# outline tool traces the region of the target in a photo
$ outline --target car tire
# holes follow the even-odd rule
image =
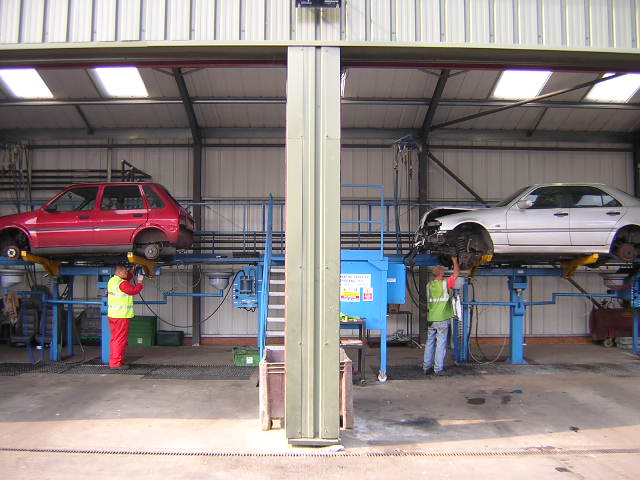
[[[460,267],[463,270],[468,270],[477,265],[477,264],[485,254],[489,253],[489,249],[481,233],[476,231],[467,229],[460,232],[456,240],[456,250]]]
[[[155,260],[159,258],[161,251],[161,246],[157,243],[152,243],[144,246],[144,255],[146,259],[151,260]]]
[[[4,246],[2,249],[2,256],[7,258],[11,260],[16,260],[20,258],[21,256],[21,249],[17,246],[12,244],[10,245]]]
[[[637,257],[637,253],[635,245],[628,243],[622,243],[616,246],[615,254],[619,259],[627,263],[633,263]]]

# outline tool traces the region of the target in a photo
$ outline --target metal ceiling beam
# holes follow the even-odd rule
[[[440,74],[426,113],[421,130],[422,134],[421,135],[422,140],[426,143],[430,132],[435,114],[442,97],[443,92],[449,77],[449,70],[442,70]]]
[[[192,211],[196,229],[202,229],[202,176],[203,138],[202,131],[198,123],[186,83],[183,76],[181,68],[172,68],[172,72],[178,88],[180,95],[188,120],[193,143],[192,199],[194,203]],[[201,298],[196,295],[202,292],[201,280],[202,274],[199,266],[193,265],[192,276],[193,285],[192,290],[195,295],[192,299],[192,346],[200,346],[201,332],[202,305]]]
[[[93,135],[94,131],[95,131],[88,120],[81,107],[77,105],[76,104],[75,109],[76,111],[85,125],[87,134],[92,135]]]
[[[155,97],[153,98],[118,99],[64,99],[42,100],[0,100],[0,107],[34,106],[38,107],[61,106],[108,106],[131,105],[181,105],[183,102],[181,98],[165,98]],[[599,109],[624,110],[640,110],[640,103],[616,103],[553,101],[530,101],[518,107],[551,108]],[[342,105],[379,106],[401,107],[406,106],[428,106],[436,100],[435,95],[432,99],[416,98],[377,98],[373,97],[351,98],[344,98],[340,101]],[[246,105],[256,104],[269,105],[286,105],[286,97],[225,97],[219,98],[191,97],[191,105],[227,105],[231,104]],[[514,105],[511,101],[487,99],[439,99],[438,106],[457,107],[469,107],[488,108]]]
[[[526,151],[549,152],[586,152],[619,153],[634,153],[633,147],[588,147],[526,146],[483,145],[448,145],[431,143],[430,148],[434,150],[466,150],[489,151]],[[188,143],[117,143],[119,144],[109,143],[98,144],[94,143],[84,144],[73,143],[69,144],[58,143],[54,144],[38,144],[28,146],[32,150],[63,150],[96,149],[145,149],[192,148],[194,144]],[[285,148],[285,143],[270,142],[266,143],[239,143],[205,142],[204,146],[210,148],[239,149]],[[388,150],[390,146],[386,143],[372,144],[346,143],[342,142],[341,149],[379,149]]]
[[[483,199],[470,187],[456,174],[451,170],[440,160],[436,157],[429,151],[427,151],[426,155],[462,187],[478,201],[484,205],[488,207],[489,203]]]
[[[202,141],[202,134],[193,106],[192,100],[189,94],[188,89],[180,68],[173,68],[172,70],[180,95],[180,99],[187,115],[190,130],[195,143]]]
[[[532,136],[527,137],[527,130],[479,130],[451,128],[434,131],[430,134],[430,139],[439,141],[452,140],[463,140],[467,142],[502,141],[527,142],[537,141],[580,143],[601,143],[630,145],[633,134],[622,132],[556,131],[537,130]],[[77,128],[71,129],[39,128],[37,129],[0,129],[0,138],[10,141],[30,140],[80,140],[86,138],[101,138],[122,139],[126,141],[165,138],[183,138],[190,133],[188,128],[97,128],[90,137],[84,129]],[[201,128],[203,138],[216,139],[273,139],[284,140],[286,129],[278,127],[254,128],[206,128]],[[393,141],[408,134],[418,138],[421,132],[417,129],[406,128],[390,129],[373,129],[343,128],[341,132],[342,139],[348,141],[380,140],[386,142]]]
[[[529,99],[524,100],[501,107],[494,108],[489,110],[470,115],[469,115],[431,126],[433,130],[457,124],[478,118],[500,112],[527,104],[533,101],[541,100],[573,91],[592,86],[596,84],[616,78],[623,75],[621,72],[607,77],[603,77],[571,87],[565,88]]]

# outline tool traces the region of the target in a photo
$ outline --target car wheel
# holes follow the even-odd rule
[[[629,243],[620,243],[616,248],[615,255],[623,261],[629,263],[633,263],[637,257],[636,248],[633,244]]]
[[[144,250],[144,257],[150,260],[155,260],[160,256],[161,248],[159,244],[155,243],[153,243],[145,245]]]
[[[603,346],[606,348],[611,348],[616,345],[612,337],[606,337],[603,341]]]
[[[3,256],[11,260],[16,260],[20,258],[21,256],[21,250],[18,246],[14,245],[8,245],[2,249],[2,256]]]
[[[458,236],[456,240],[456,250],[460,267],[463,270],[468,270],[474,267],[479,262],[482,257],[490,251],[481,233],[473,230],[463,230]]]

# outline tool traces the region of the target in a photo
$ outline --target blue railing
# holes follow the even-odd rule
[[[268,205],[266,231],[266,239],[264,253],[264,257],[262,277],[262,287],[260,291],[259,310],[259,330],[258,343],[260,354],[262,360],[265,348],[266,338],[269,294],[269,279],[272,256],[272,238],[273,208],[273,199],[270,195]]]
[[[380,209],[380,217],[377,221],[372,218],[372,209],[370,204],[369,207],[369,219],[365,220],[357,219],[359,220],[341,220],[341,223],[350,224],[367,224],[370,233],[374,224],[380,224],[380,249],[381,257],[384,253],[384,242],[385,218],[388,218],[388,212],[386,216],[384,206],[385,206],[384,195],[384,185],[353,184],[344,184],[340,187],[347,188],[372,188],[380,190],[380,201],[379,205]]]

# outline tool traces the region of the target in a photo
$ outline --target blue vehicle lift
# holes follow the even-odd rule
[[[510,349],[509,364],[526,364],[524,357],[524,322],[527,307],[557,304],[558,299],[562,297],[611,298],[619,298],[628,297],[631,301],[633,309],[633,352],[640,356],[640,349],[638,343],[638,333],[640,318],[640,275],[634,276],[632,280],[632,290],[625,292],[594,294],[586,293],[553,293],[550,301],[526,302],[524,298],[524,293],[528,287],[529,277],[549,276],[566,277],[568,271],[558,268],[483,268],[476,272],[476,276],[493,277],[506,277],[510,296],[509,302],[493,301],[470,301],[469,296],[469,283],[465,281],[462,294],[462,318],[458,320],[454,326],[454,331],[461,333],[454,344],[454,356],[456,363],[466,363],[470,361],[469,343],[470,323],[470,309],[474,306],[508,306],[510,310]]]

